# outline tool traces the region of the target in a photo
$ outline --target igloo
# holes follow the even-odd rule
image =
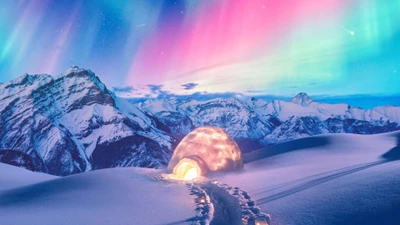
[[[221,128],[213,126],[205,126],[196,129],[186,135],[176,148],[167,168],[170,170],[181,179],[186,180],[190,180],[198,176],[202,176],[206,174],[210,171],[231,171],[243,169],[243,163],[241,151],[235,141]]]

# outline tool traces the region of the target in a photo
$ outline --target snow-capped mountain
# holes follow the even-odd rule
[[[296,103],[294,104],[298,104],[302,106],[307,106],[311,104],[313,102],[315,102],[305,93],[302,92],[300,93],[291,100],[291,102]]]
[[[293,116],[300,117],[311,116],[315,116],[321,119],[325,120],[329,118],[338,117],[341,119],[353,119],[373,122],[374,121],[387,121],[400,123],[400,107],[392,106],[381,106],[367,110],[345,104],[326,104],[313,101],[306,93],[300,93],[289,102],[278,100],[267,102],[261,99],[257,99],[253,98],[247,101],[247,105],[254,111],[263,117],[272,115],[283,121],[287,120]]]
[[[137,104],[140,108],[152,114],[171,128],[171,135],[178,137],[184,136],[188,130],[204,125],[214,125],[225,129],[238,143],[243,152],[254,150],[259,147],[283,142],[303,137],[328,133],[346,133],[371,134],[400,130],[400,107],[390,106],[382,106],[367,110],[345,104],[326,104],[313,101],[306,93],[300,93],[289,102],[278,100],[269,102],[259,99],[253,98],[243,101],[234,98],[224,99],[218,98],[205,101],[198,101],[194,99],[180,100],[174,100],[173,104],[167,100],[149,100]]]
[[[106,87],[92,71],[76,67],[72,67],[56,78],[46,74],[34,75],[26,74],[12,81],[0,85],[0,161],[34,170],[57,175],[67,175],[100,168],[133,166],[161,168],[166,166],[174,148],[181,139],[195,128],[206,125],[213,125],[223,128],[233,137],[243,152],[248,152],[258,148],[303,137],[328,133],[347,133],[370,134],[400,130],[400,107],[382,106],[367,110],[344,104],[326,104],[315,102],[306,93],[300,93],[289,102],[277,100],[268,102],[261,99],[251,98],[245,101],[234,98],[218,98],[201,101],[191,98],[183,100],[177,99],[152,99],[134,104],[125,99],[119,98],[109,91]]]
[[[43,162],[42,171],[57,175],[67,175],[92,169],[123,166],[164,167],[168,162],[175,140],[166,133],[156,128],[156,119],[150,117],[134,106],[112,94],[92,71],[73,67],[60,76],[55,78],[49,75],[30,75],[26,74],[12,81],[0,85],[0,150],[16,151],[24,153],[24,157],[19,157],[18,160],[26,160],[30,158]],[[6,157],[0,159],[7,162]]]
[[[171,106],[168,100],[148,100],[137,105],[143,110],[152,114],[169,127],[171,131],[170,134],[179,139],[183,137],[192,130],[200,126],[211,125],[217,126],[222,128],[230,134],[244,151],[248,150],[252,150],[261,146],[259,140],[263,139],[266,135],[272,132],[280,123],[275,117],[266,118],[262,118],[255,112],[249,108],[246,104],[235,98],[230,98],[226,99],[220,98],[204,101],[199,101],[191,98],[186,100],[180,101],[175,100],[175,105]]]

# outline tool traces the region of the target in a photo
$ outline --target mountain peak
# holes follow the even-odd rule
[[[303,106],[307,106],[314,101],[306,94],[307,93],[301,92],[295,96],[291,101],[291,102],[302,105]]]
[[[89,70],[82,68],[79,67],[74,65],[75,66],[72,66],[63,73],[64,76],[66,76],[70,74],[76,74],[84,72],[85,73],[89,74],[93,74],[94,73],[90,70]]]

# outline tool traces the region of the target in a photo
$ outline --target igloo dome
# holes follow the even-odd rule
[[[186,180],[191,180],[197,176],[204,175],[210,171],[229,171],[238,170],[243,168],[243,163],[241,151],[235,141],[221,128],[212,126],[206,126],[195,129],[187,135],[186,135],[176,148],[170,161],[167,169],[174,171],[172,172],[180,178]]]

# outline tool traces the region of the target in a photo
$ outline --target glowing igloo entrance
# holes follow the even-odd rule
[[[236,143],[223,129],[212,126],[205,126],[196,129],[189,133],[180,143],[175,150],[168,166],[168,170],[172,170],[173,174],[177,175],[179,179],[187,180],[191,180],[199,176],[205,175],[210,171],[230,171],[242,169],[243,167],[242,155],[240,150]]]

